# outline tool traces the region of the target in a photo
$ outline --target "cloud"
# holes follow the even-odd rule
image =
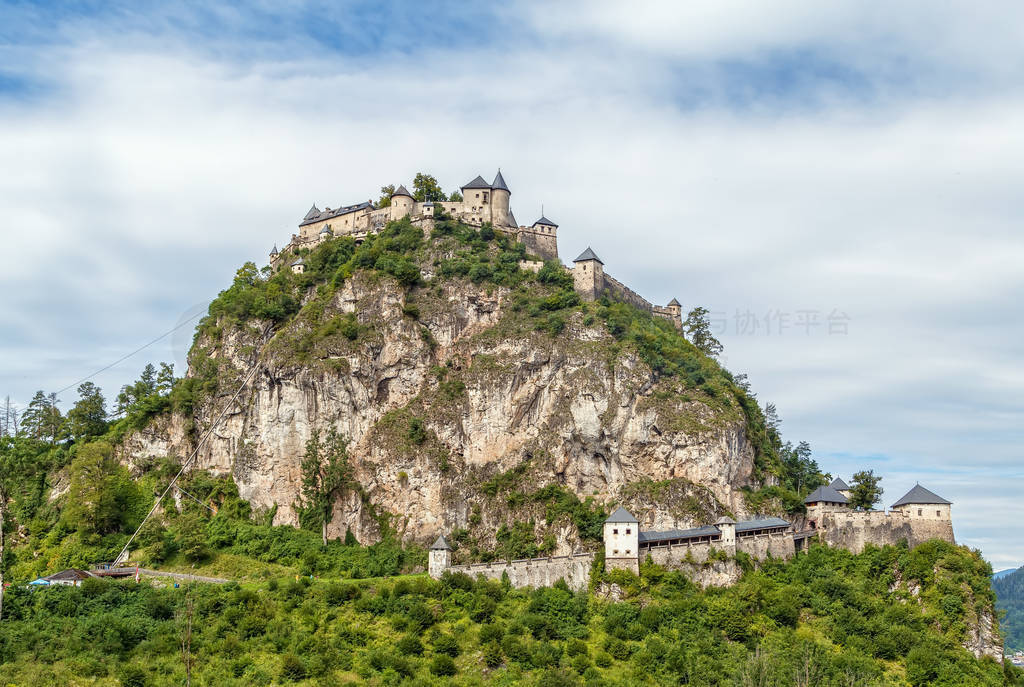
[[[700,3],[624,11],[622,5],[516,5],[462,15],[449,11],[424,24],[395,4],[378,14],[355,2],[335,12],[315,4],[265,5],[255,10],[101,6],[47,17],[22,5],[8,26],[0,87],[0,212],[8,261],[0,278],[4,391],[25,403],[36,388],[59,389],[178,324],[182,315],[229,284],[234,269],[286,241],[310,203],[334,206],[376,197],[380,187],[429,170],[449,189],[501,165],[520,222],[545,213],[561,224],[561,253],[571,258],[590,244],[615,275],[654,301],[708,306],[722,321],[728,368],[749,374],[760,399],[778,402],[787,438],[809,440],[833,473],[875,467],[895,492],[917,479],[956,502],[957,536],[1007,564],[1024,558],[1008,541],[1020,486],[1022,355],[1022,203],[1015,186],[1024,166],[1024,90],[1009,76],[1020,63],[1019,21],[990,12],[792,2],[785,11]],[[171,360],[183,348],[180,335],[98,378],[110,397],[149,360]],[[795,325],[800,310],[815,310],[823,325],[809,334]],[[737,332],[737,315],[750,312],[763,323],[753,334]],[[848,333],[827,335],[827,317],[848,314]],[[998,481],[998,499],[984,493]]]

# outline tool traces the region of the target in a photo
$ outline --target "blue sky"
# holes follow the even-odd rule
[[[823,468],[846,477],[861,467],[881,472],[889,504],[918,480],[953,501],[957,536],[1002,568],[1024,563],[1024,542],[1016,533],[1022,487],[1024,232],[1024,200],[1017,188],[1024,166],[1023,10],[1007,4],[821,3],[789,0],[758,8],[745,3],[507,3],[470,9],[456,3],[263,3],[226,5],[94,2],[0,4],[0,217],[7,260],[1,274],[0,392],[23,404],[36,389],[59,390],[199,312],[244,260],[262,261],[271,245],[285,242],[312,201],[333,207],[375,197],[384,183],[410,183],[416,171],[431,171],[447,189],[501,166],[521,223],[544,211],[560,225],[561,253],[569,259],[590,244],[615,276],[655,301],[707,306],[718,319],[728,368],[748,374],[760,400],[777,403],[787,439],[810,441]],[[187,329],[97,378],[110,397],[149,360],[183,360]]]

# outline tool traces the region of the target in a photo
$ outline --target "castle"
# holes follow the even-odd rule
[[[269,255],[271,268],[280,269],[288,259],[287,266],[297,273],[305,272],[305,262],[297,254],[300,249],[313,247],[338,236],[352,236],[359,244],[370,235],[378,232],[389,222],[405,218],[429,231],[436,217],[443,215],[452,217],[472,226],[481,226],[486,223],[524,245],[529,256],[535,258],[521,262],[521,268],[539,271],[545,261],[559,260],[557,241],[558,224],[542,216],[530,226],[518,225],[510,206],[511,193],[499,169],[492,183],[488,183],[479,175],[460,188],[462,201],[417,201],[404,185],[400,185],[391,193],[389,205],[378,207],[371,201],[331,209],[327,207],[321,210],[314,204],[299,223],[298,230],[280,252],[275,245]],[[607,273],[600,258],[588,247],[573,263],[571,271],[575,288],[584,300],[593,301],[605,295],[629,303],[654,315],[669,320],[677,328],[682,329],[682,305],[674,298],[665,306],[655,306]]]
[[[648,559],[667,568],[681,570],[703,587],[733,584],[742,574],[742,557],[758,563],[769,558],[789,559],[805,548],[811,539],[858,553],[869,543],[880,546],[905,541],[912,547],[931,539],[939,539],[954,543],[949,501],[918,485],[893,504],[889,512],[852,510],[849,505],[850,488],[838,477],[830,485],[819,487],[806,498],[806,528],[798,530],[788,521],[777,517],[759,518],[737,522],[724,514],[713,524],[686,529],[644,530],[638,518],[620,506],[606,519],[603,530],[604,558],[606,570],[623,570],[638,574],[642,562]],[[506,575],[513,586],[549,586],[562,578],[572,589],[586,589],[596,553],[578,553],[565,556],[452,566],[452,547],[442,534],[429,551],[429,574],[437,579],[447,570],[498,580]]]

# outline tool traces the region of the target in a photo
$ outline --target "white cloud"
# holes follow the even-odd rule
[[[920,76],[933,85],[928,98],[886,87],[883,99],[841,98],[842,106],[774,108],[785,96],[755,97],[750,108],[732,108],[719,97],[713,71],[706,98],[677,106],[679,61],[759,60],[767,51],[829,46],[871,83],[891,84],[889,66],[867,52],[870,42],[888,34],[887,60],[901,51],[933,69],[984,43],[964,67],[1002,85],[1008,64],[1020,62],[1014,25],[977,38],[987,19],[905,10],[830,9],[816,3],[789,3],[787,11],[746,8],[740,20],[723,5],[673,5],[622,15],[618,4],[582,13],[557,7],[534,12],[535,44],[357,57],[295,55],[287,61],[220,59],[183,41],[91,32],[49,53],[37,76],[55,79],[53,94],[0,108],[0,211],[8,260],[0,279],[0,317],[11,328],[0,340],[7,366],[1,381],[23,401],[37,388],[59,388],[175,325],[181,313],[217,294],[243,260],[262,260],[272,243],[284,243],[311,202],[332,206],[375,197],[381,184],[410,181],[417,170],[435,173],[447,189],[501,166],[520,222],[532,221],[541,210],[560,223],[563,258],[592,246],[614,274],[657,302],[675,298],[723,312],[731,327],[735,311],[842,310],[850,315],[849,335],[725,335],[729,368],[750,374],[761,399],[778,401],[787,437],[810,440],[833,472],[875,467],[893,484],[912,484],[916,471],[930,488],[956,501],[958,536],[1008,565],[1024,554],[1007,543],[1022,475],[1005,471],[1020,462],[1022,308],[1024,243],[1019,230],[1023,202],[1015,186],[1024,166],[1024,91],[975,83],[937,99],[935,72]],[[143,356],[100,378],[110,396],[143,365]],[[1001,479],[1000,500],[986,500],[983,486]],[[158,346],[158,360],[170,358],[180,343]],[[950,41],[950,55],[929,44],[937,37]],[[978,469],[978,485],[963,482],[970,469]]]

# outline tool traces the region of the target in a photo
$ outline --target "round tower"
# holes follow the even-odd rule
[[[414,199],[411,193],[401,184],[391,195],[391,220],[397,220],[411,215],[414,205]]]
[[[496,226],[515,226],[511,219],[510,206],[510,191],[505,182],[499,169],[495,178],[491,186],[491,215],[492,223]]]

